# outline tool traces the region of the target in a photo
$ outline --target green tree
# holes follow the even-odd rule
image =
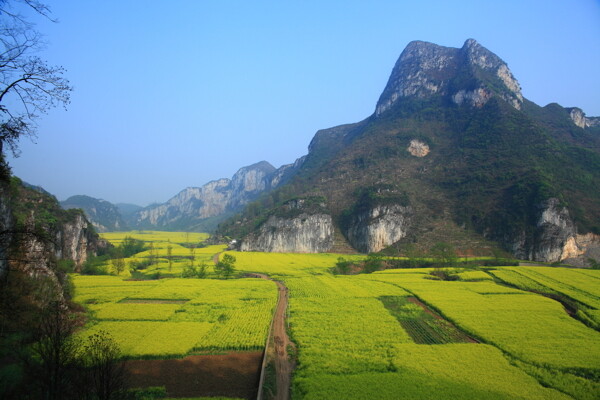
[[[376,271],[382,269],[384,265],[384,261],[382,256],[378,254],[374,253],[370,253],[364,262],[364,272],[369,273],[375,272]]]
[[[168,267],[169,272],[171,272],[172,268],[172,245],[169,243],[167,247],[167,251]]]
[[[157,256],[156,255],[156,250],[153,242],[150,242],[149,247],[149,265],[153,265],[156,261]]]
[[[338,273],[343,274],[348,274],[348,273],[350,269],[350,265],[353,263],[350,261],[348,261],[342,257],[338,257],[336,264],[336,269]]]
[[[196,247],[195,244],[192,244],[189,249],[190,253],[190,267],[193,268],[194,268],[195,256]]]
[[[227,280],[235,271],[235,266],[236,258],[229,254],[225,254],[221,260],[214,265],[215,272],[218,276],[223,277]]]
[[[455,249],[449,244],[444,242],[437,242],[431,249],[431,254],[437,267],[444,268],[452,267],[456,265],[457,261],[457,257]]]
[[[119,275],[124,271],[126,265],[125,261],[123,257],[122,250],[121,248],[117,248],[115,252],[115,258],[113,258],[112,263],[113,266],[118,276]]]
[[[205,278],[207,274],[207,266],[205,262],[203,261],[202,261],[199,266],[197,273],[197,277],[201,279]]]
[[[130,236],[126,236],[118,248],[121,248],[124,257],[130,257],[136,254],[145,250],[146,248],[145,244],[142,240],[136,239]]]
[[[417,268],[423,261],[423,254],[415,244],[409,244],[404,247],[403,253],[408,260],[408,266],[411,268]]]

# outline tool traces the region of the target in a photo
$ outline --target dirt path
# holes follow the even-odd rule
[[[273,337],[275,360],[274,359],[277,390],[275,400],[288,400],[290,397],[291,375],[295,364],[290,359],[288,352],[288,348],[294,348],[295,344],[289,339],[286,328],[285,322],[288,303],[288,289],[282,282],[274,281],[277,285],[278,289],[278,302],[273,319]],[[273,280],[266,275],[257,273],[248,275],[264,279]]]
[[[287,400],[290,398],[291,376],[294,366],[294,362],[289,359],[288,348],[295,349],[295,345],[290,339],[287,333],[286,326],[286,315],[288,303],[288,289],[282,282],[274,281],[278,287],[278,299],[277,308],[274,314],[272,332],[274,345],[276,382],[277,390],[275,400]],[[273,281],[270,277],[264,274],[256,273],[249,273],[247,277],[254,277]],[[213,262],[218,264],[220,252],[213,256]]]
[[[275,313],[273,329],[276,357],[275,362],[277,389],[276,400],[285,400],[289,399],[291,380],[291,375],[293,368],[293,362],[289,361],[288,346],[295,346],[288,336],[285,324],[286,314],[288,302],[288,290],[282,282],[276,282],[279,290],[279,300],[277,309]]]

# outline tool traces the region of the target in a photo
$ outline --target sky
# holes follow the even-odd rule
[[[45,35],[46,48],[38,54],[52,65],[62,65],[74,90],[67,111],[57,107],[39,119],[37,138],[20,140],[21,156],[7,158],[14,174],[29,183],[42,186],[61,200],[80,193],[115,203],[134,203],[142,206],[167,200],[188,186],[200,186],[212,180],[231,176],[240,168],[265,159],[278,168],[306,154],[308,145],[317,130],[362,120],[372,114],[397,58],[411,40],[423,40],[450,47],[461,47],[466,39],[473,38],[505,61],[521,85],[523,96],[542,106],[552,102],[582,108],[588,116],[600,116],[600,0],[411,1],[329,1],[325,0],[283,1],[179,0],[175,1],[93,0],[87,1],[57,0],[47,2],[57,23],[31,15],[39,31]]]

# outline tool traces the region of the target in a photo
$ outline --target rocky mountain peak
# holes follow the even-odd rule
[[[597,127],[600,126],[600,117],[587,117],[585,113],[580,108],[576,107],[573,107],[565,109],[570,113],[568,114],[575,125],[581,128]]]
[[[408,97],[427,98],[434,95],[449,96],[455,104],[468,104],[475,107],[482,107],[494,94],[518,109],[523,101],[520,86],[504,61],[473,39],[468,39],[460,49],[441,46],[429,42],[415,41],[408,44],[396,63],[386,86],[376,106],[377,117],[392,107],[399,98]]]
[[[242,193],[251,193],[260,192],[266,190],[269,184],[268,177],[275,172],[276,168],[266,161],[262,161],[239,169],[233,176],[231,180],[231,185],[234,192],[238,195]]]

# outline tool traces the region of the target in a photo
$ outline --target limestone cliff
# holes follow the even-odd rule
[[[598,127],[600,126],[600,117],[587,117],[585,113],[579,107],[575,107],[565,109],[570,113],[568,114],[575,125],[581,128]]]
[[[3,241],[7,246],[3,246],[5,265],[11,269],[18,269],[34,274],[53,276],[57,260],[72,260],[75,270],[79,270],[90,254],[95,254],[100,248],[107,247],[107,243],[101,240],[91,224],[80,210],[63,210],[53,196],[23,186],[18,178],[13,178],[11,182],[3,182],[0,194],[0,223],[3,223]]]
[[[357,249],[362,252],[367,253],[377,252],[393,244],[406,236],[411,226],[413,214],[413,209],[409,206],[403,206],[396,204],[391,204],[387,205],[378,205],[361,212],[354,214],[345,233],[350,243]]]
[[[561,205],[559,199],[552,198],[539,205],[539,213],[533,235],[528,235],[523,231],[517,236],[512,245],[513,252],[518,258],[547,262],[553,262],[569,260],[569,262],[585,266],[587,257],[594,258],[600,254],[600,236],[592,233],[581,235],[577,233],[577,228],[569,213],[567,207]]]
[[[299,253],[317,253],[330,251],[333,245],[334,239],[334,228],[331,216],[326,214],[305,214],[304,213],[295,217],[287,218],[272,216],[263,224],[259,230],[246,237],[242,242],[240,247],[241,251],[254,251],[277,252],[284,253],[288,252]]]
[[[322,199],[315,198],[295,199],[288,202],[278,209],[261,225],[259,229],[244,238],[240,245],[240,251],[292,252],[303,253],[314,253],[330,251],[334,244],[334,226],[332,217],[328,214]]]

